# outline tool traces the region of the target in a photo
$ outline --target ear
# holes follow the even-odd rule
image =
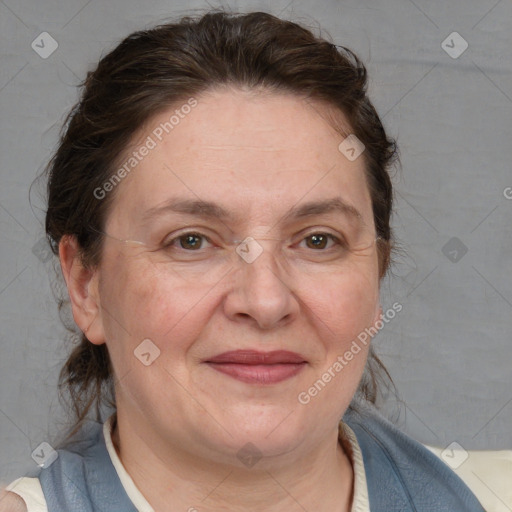
[[[71,301],[73,316],[76,323],[92,343],[98,345],[105,343],[105,337],[102,322],[98,288],[99,273],[97,269],[89,269],[83,266],[80,255],[78,244],[74,236],[64,235],[59,244],[59,256],[63,274]]]

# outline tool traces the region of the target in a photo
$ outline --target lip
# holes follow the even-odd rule
[[[301,355],[293,352],[278,350],[280,351],[265,352],[250,350],[237,350],[235,351],[225,352],[205,361],[213,369],[238,380],[246,383],[255,384],[274,384],[290,378],[296,375],[306,366],[307,362]]]
[[[302,363],[307,362],[304,357],[297,353],[283,350],[265,352],[253,350],[236,350],[222,353],[207,360],[208,363],[230,363],[252,365],[264,365]]]

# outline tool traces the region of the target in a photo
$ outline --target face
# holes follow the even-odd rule
[[[327,120],[327,107],[294,96],[218,89],[196,97],[197,103],[166,132],[161,128],[177,107],[158,114],[138,133],[125,155],[124,163],[143,145],[152,146],[114,190],[115,198],[106,223],[106,238],[101,263],[95,271],[99,307],[90,341],[107,344],[115,370],[118,413],[130,418],[144,436],[150,434],[218,461],[231,456],[249,441],[269,456],[315,445],[337,426],[358,385],[369,349],[362,344],[350,360],[345,357],[359,334],[379,319],[378,261],[370,196],[365,178],[363,157],[350,162],[338,148],[343,138]],[[218,206],[198,212],[191,203],[199,200]],[[338,208],[306,208],[306,203],[328,202]],[[287,351],[265,361],[261,353]],[[180,202],[188,208],[172,209]],[[237,355],[217,356],[237,350]]]

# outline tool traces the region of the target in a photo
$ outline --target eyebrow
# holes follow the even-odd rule
[[[212,218],[229,221],[235,221],[239,218],[230,211],[218,204],[213,202],[200,200],[180,198],[172,198],[161,205],[150,209],[143,213],[142,219],[144,222],[153,218],[169,213],[180,213],[205,218]],[[293,206],[284,216],[282,220],[290,220],[331,213],[340,213],[363,222],[362,214],[352,205],[337,197],[328,199],[308,202]]]

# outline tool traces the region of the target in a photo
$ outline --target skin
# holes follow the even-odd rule
[[[18,495],[13,492],[2,490],[0,493],[0,511],[5,512],[27,512],[27,507],[24,500]]]
[[[229,511],[348,511],[352,501],[353,471],[349,454],[338,441],[338,423],[355,393],[365,365],[369,346],[362,349],[306,406],[298,402],[298,393],[308,390],[351,344],[359,333],[376,322],[380,316],[378,259],[375,244],[360,253],[321,255],[303,240],[306,234],[336,231],[347,222],[344,217],[326,214],[284,223],[283,216],[301,202],[339,197],[359,210],[368,233],[375,236],[370,195],[365,178],[363,157],[351,162],[337,149],[344,137],[333,128],[328,106],[287,94],[219,88],[197,96],[198,104],[117,186],[105,229],[108,234],[98,268],[83,268],[74,238],[65,236],[60,245],[60,258],[76,321],[93,344],[107,344],[115,371],[118,426],[112,436],[121,460],[137,486],[155,510],[166,510],[170,502],[174,510]],[[300,353],[308,362],[300,373],[276,384],[246,384],[214,370],[203,360],[233,349],[288,350]],[[214,201],[239,216],[237,221],[219,221],[175,214],[141,225],[142,213],[176,196]],[[202,257],[175,242],[174,251],[157,250],[162,242],[185,228],[204,233],[212,242],[203,242]],[[249,236],[255,238],[264,251],[252,264],[242,260],[228,243]],[[176,106],[155,116],[135,136],[127,155],[173,113]],[[147,367],[133,353],[142,340],[150,338],[161,354]],[[262,456],[254,467],[246,467],[236,455],[250,441]],[[124,243],[115,239],[140,241],[146,244]]]

